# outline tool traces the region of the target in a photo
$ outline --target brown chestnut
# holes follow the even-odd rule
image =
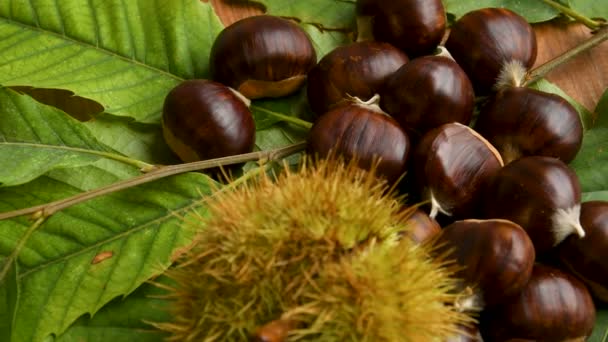
[[[580,222],[585,232],[585,237],[579,238],[572,236],[565,239],[563,243],[559,246],[558,253],[561,263],[566,266],[568,270],[580,278],[588,287],[595,297],[605,302],[608,302],[608,265],[605,260],[608,260],[608,202],[604,201],[593,201],[583,203],[581,206]]]
[[[528,281],[531,274],[535,258],[535,252],[531,240],[523,229],[518,225],[510,221],[495,219],[493,220],[471,220],[457,221],[445,227],[438,238],[439,252],[449,251],[448,258],[456,260],[463,268],[457,273],[457,277],[463,280],[463,287],[469,287],[473,289],[472,296],[463,301],[463,309],[479,309],[500,303],[510,296],[518,293]]]
[[[513,221],[523,227],[529,235],[534,244],[537,254],[542,254],[558,244],[572,233],[582,237],[586,234],[579,223],[581,194],[579,182],[574,172],[560,160],[551,157],[529,156],[516,160],[499,170],[490,182],[484,192],[483,209],[485,218],[501,218]]]
[[[534,64],[537,53],[537,44],[535,34],[530,24],[521,16],[507,9],[501,8],[484,8],[467,13],[453,25],[445,46],[454,58],[467,74],[473,83],[477,95],[485,95],[492,91],[500,75],[507,71],[502,71],[505,66],[518,65],[526,71]]]
[[[404,224],[407,228],[406,236],[416,243],[419,244],[429,241],[434,237],[441,233],[441,227],[437,221],[432,218],[422,210],[416,209],[404,220]]]
[[[253,99],[267,97],[279,97],[287,95],[296,91],[304,84],[308,73],[316,63],[316,52],[309,37],[302,28],[290,20],[268,15],[257,15],[240,20],[227,27],[217,36],[210,53],[210,70],[213,80],[234,88],[248,98]]]
[[[533,269],[530,279],[521,292],[502,304],[483,313],[482,318],[482,331],[484,340],[500,342],[505,341],[529,341],[548,342],[585,341],[590,335],[594,327],[596,316],[594,304],[588,290],[578,279],[564,272],[552,267],[536,264]]]
[[[411,57],[431,54],[441,41],[446,31],[446,12],[441,0],[394,0],[392,1],[376,1],[372,7],[368,1],[363,1],[364,5],[359,7],[372,14],[371,26],[374,38],[378,41],[387,42],[402,50]]]
[[[434,219],[439,213],[459,219],[474,217],[478,206],[478,202],[484,182],[501,168],[503,163],[499,153],[482,137],[469,127],[458,123],[449,123],[436,128],[425,134],[415,149],[413,157],[413,162],[416,185],[424,200],[429,200],[431,206],[430,215]]]
[[[408,61],[408,57],[401,51],[389,44],[369,41],[365,41],[338,47],[326,55],[311,71],[308,76],[307,91],[308,99],[313,112],[320,116],[336,104],[346,101],[353,97],[357,97],[366,102],[379,92],[380,88],[391,74]]]
[[[530,156],[534,155],[554,157],[568,163],[574,159],[582,144],[583,130],[582,123],[578,113],[572,105],[559,96],[528,88],[514,87],[504,89],[491,96],[487,104],[482,108],[474,128],[497,148],[506,164],[523,156]]]
[[[254,149],[255,135],[255,124],[251,113],[248,107],[248,100],[244,98],[233,90],[219,83],[207,80],[188,80],[179,84],[169,92],[164,101],[162,120],[163,135],[167,144],[184,162],[189,162],[250,152]]]
[[[336,107],[321,116],[314,124],[309,133],[308,142],[308,151],[320,157],[325,157],[333,153],[348,160],[356,159],[357,164],[362,168],[368,170],[375,166],[377,175],[385,178],[392,183],[404,174],[411,143],[407,135],[394,119],[383,113],[377,106],[358,103],[348,103]]]
[[[468,125],[472,118],[474,106],[474,93],[472,85],[464,71],[451,58],[440,56],[426,56],[415,59],[399,68],[388,80],[380,93],[381,101],[381,108],[395,118],[400,125],[415,136],[420,136],[431,129],[446,123],[457,122]]]
[[[470,324],[469,326],[460,325],[458,326],[459,332],[449,338],[444,342],[483,342],[483,340],[477,325]]]

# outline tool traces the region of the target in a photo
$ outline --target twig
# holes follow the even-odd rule
[[[574,10],[555,1],[551,0],[541,0],[550,6],[556,9],[570,17],[580,22],[592,30],[596,30],[600,28],[602,24]]]
[[[258,111],[263,112],[271,116],[273,116],[283,121],[294,124],[301,127],[308,129],[312,128],[312,123],[293,116],[291,116],[276,112],[270,110],[256,105],[251,105],[250,108]]]
[[[604,26],[590,38],[573,48],[567,51],[553,59],[528,72],[528,73],[524,82],[524,86],[531,84],[546,76],[551,70],[564,63],[569,61],[584,52],[598,45],[608,39],[608,26]]]
[[[262,160],[266,161],[280,159],[301,151],[305,148],[306,142],[302,142],[271,150],[255,152],[232,156],[208,160],[169,166],[163,166],[155,169],[145,174],[100,188],[89,191],[64,199],[28,208],[21,209],[3,213],[0,213],[0,220],[2,220],[24,215],[33,214],[34,219],[46,218],[61,210],[86,201],[105,195],[170,176],[183,173],[217,167],[222,166],[242,163],[250,161]]]
[[[10,255],[4,260],[5,262],[0,271],[0,284],[2,284],[12,265],[14,261],[20,253],[26,243],[33,232],[43,224],[47,218],[45,217],[38,217],[35,221],[26,231],[20,239]]]

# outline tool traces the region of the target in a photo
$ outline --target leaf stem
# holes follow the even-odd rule
[[[59,146],[47,145],[32,143],[8,142],[4,142],[0,144],[6,146],[10,145],[23,146],[28,146],[40,148],[60,150],[70,151],[84,154],[88,154],[98,156],[109,159],[121,162],[128,165],[131,165],[138,168],[144,172],[157,168],[155,166],[139,160],[130,158],[116,153],[107,152],[67,146]]]
[[[250,108],[259,111],[275,117],[283,121],[291,123],[304,128],[309,129],[312,127],[312,123],[301,119],[296,117],[291,116],[276,112],[270,110],[256,105],[251,105]]]
[[[590,38],[573,48],[567,51],[553,59],[528,72],[523,84],[525,86],[533,83],[546,76],[551,70],[571,60],[580,54],[598,45],[608,39],[608,26],[604,26],[599,30]]]
[[[0,213],[0,220],[2,220],[24,215],[32,214],[34,219],[46,218],[61,210],[97,197],[116,192],[139,185],[178,174],[222,166],[242,163],[250,161],[262,160],[266,161],[280,159],[298,152],[303,151],[307,143],[302,142],[275,149],[266,151],[260,151],[220,158],[168,166],[161,166],[151,170],[150,172],[103,187],[89,191],[67,198],[40,205],[8,212]]]
[[[556,9],[570,17],[580,22],[592,30],[596,30],[600,28],[602,24],[574,10],[555,1],[551,0],[541,0],[550,6]]]
[[[0,284],[2,284],[12,265],[14,260],[16,259],[34,231],[37,229],[46,221],[47,217],[38,217],[33,223],[25,232],[19,240],[10,255],[4,260],[5,262],[0,271]]]

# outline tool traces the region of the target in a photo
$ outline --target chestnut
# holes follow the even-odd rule
[[[446,12],[441,0],[407,0],[377,1],[357,0],[358,13],[370,16],[373,36],[378,41],[387,42],[402,50],[411,57],[431,54],[441,41],[446,31]],[[368,32],[369,28],[361,27],[358,31]]]
[[[576,109],[569,103],[559,96],[528,88],[518,87],[514,87],[501,90],[492,96],[482,108],[474,128],[496,147],[506,164],[523,156],[529,156],[533,155],[555,157],[567,163],[573,160],[582,145],[583,131],[582,122]]]
[[[451,28],[450,34],[445,44],[450,53],[471,79],[477,95],[485,95],[490,93],[495,85],[504,68],[508,68],[512,65],[518,65],[525,70],[529,69],[534,64],[537,53],[537,44],[535,34],[530,24],[521,16],[507,9],[501,8],[484,8],[467,13],[457,21]]]
[[[546,252],[572,234],[582,237],[586,234],[579,223],[581,195],[580,184],[574,172],[565,164],[557,158],[537,156],[527,156],[512,162],[501,169],[497,172],[484,191],[483,214],[485,218],[501,218],[510,220],[522,226],[529,235],[534,244],[537,254]]]
[[[210,70],[212,79],[235,89],[248,98],[253,99],[268,97],[281,97],[294,92],[302,86],[306,80],[308,72],[316,65],[316,52],[309,37],[302,28],[290,20],[268,15],[257,15],[240,20],[227,27],[217,36],[210,53]]]
[[[439,253],[448,253],[448,258],[456,260],[462,268],[456,276],[463,281],[463,286],[472,288],[471,296],[463,299],[463,309],[480,309],[499,304],[510,296],[518,293],[528,281],[531,274],[535,258],[535,252],[532,242],[522,227],[510,221],[497,219],[489,220],[474,220],[470,219],[455,222],[445,227],[439,236],[437,242],[440,247]]]
[[[171,90],[165,98],[162,117],[162,127],[164,139],[171,149],[185,162],[189,162],[250,152],[254,149],[255,135],[255,124],[251,113],[248,107],[248,100],[244,98],[233,90],[223,85],[213,81],[196,79],[184,81]]]
[[[575,277],[552,267],[536,264],[533,269],[529,282],[524,287],[521,292],[498,306],[490,309],[482,314],[482,333],[485,340],[500,342],[505,341],[544,341],[549,342],[584,341],[591,333],[595,324],[596,314],[594,304],[586,287]]]
[[[416,147],[412,158],[417,189],[424,199],[429,201],[431,206],[430,215],[433,219],[440,213],[458,219],[475,217],[484,182],[501,168],[503,163],[499,153],[482,137],[469,127],[458,123],[448,123],[427,132]]]
[[[471,324],[467,326],[461,325],[458,326],[459,332],[449,338],[444,342],[483,342],[483,340],[477,325]]]
[[[425,243],[441,233],[441,227],[437,221],[432,218],[421,209],[415,209],[402,223],[407,227],[407,231],[406,235],[413,241],[418,244]]]
[[[409,60],[407,56],[398,49],[387,43],[364,41],[338,47],[322,58],[319,62],[310,72],[308,76],[307,91],[308,98],[312,111],[318,115],[323,114],[336,104],[346,101],[353,97],[357,97],[366,102],[377,94],[388,77]]]
[[[309,133],[308,142],[308,152],[322,158],[332,154],[343,157],[346,161],[355,159],[359,167],[369,170],[374,167],[378,176],[386,178],[391,183],[396,181],[404,174],[410,149],[410,142],[407,135],[394,119],[383,113],[377,106],[358,103],[347,103],[336,107],[321,116],[313,125]]]
[[[608,260],[608,202],[604,201],[592,201],[581,204],[580,222],[585,232],[585,237],[579,238],[572,236],[565,239],[558,249],[558,255],[561,262],[566,268],[584,282],[595,297],[605,302],[608,302],[608,266],[605,261]]]
[[[415,136],[420,136],[431,129],[446,123],[457,122],[468,125],[472,118],[475,98],[472,84],[462,69],[452,59],[442,56],[423,56],[415,59],[399,68],[387,81],[380,93],[381,100],[380,104],[381,108],[391,115],[409,133]]]

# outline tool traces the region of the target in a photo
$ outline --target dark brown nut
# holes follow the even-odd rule
[[[324,114],[315,122],[309,133],[308,142],[308,151],[320,157],[325,157],[333,153],[348,160],[356,159],[358,165],[362,168],[368,170],[376,166],[377,175],[385,178],[390,182],[394,182],[404,174],[407,160],[411,146],[407,135],[395,120],[380,111],[379,107],[360,104],[352,103],[339,106]]]
[[[605,302],[608,302],[608,263],[605,261],[608,260],[608,202],[604,201],[593,201],[582,203],[581,208],[580,221],[585,233],[585,237],[571,236],[565,239],[559,247],[558,253],[561,263],[566,266],[569,271],[579,277],[588,287],[595,297]]]
[[[185,162],[209,159],[251,152],[255,142],[255,124],[246,99],[231,89],[221,84],[207,80],[189,80],[183,82],[170,91],[164,102],[162,120],[163,135],[170,148]]]
[[[410,59],[398,49],[387,43],[365,41],[338,47],[322,58],[309,74],[307,88],[308,99],[313,112],[320,116],[332,107],[345,101],[350,101],[354,96],[366,102],[379,92],[386,79]]]
[[[210,69],[212,78],[216,81],[234,88],[248,98],[253,99],[267,97],[281,97],[297,91],[305,82],[309,71],[316,65],[316,53],[309,37],[300,26],[289,20],[267,15],[260,15],[242,19],[227,27],[217,36],[210,53]]]
[[[473,83],[476,95],[484,95],[490,93],[494,88],[503,69],[515,63],[525,70],[529,69],[535,63],[537,52],[537,44],[535,34],[531,26],[524,18],[509,10],[502,8],[486,8],[467,13],[451,27],[450,35],[445,45],[454,58],[467,74]]]
[[[552,267],[536,264],[528,283],[519,294],[497,307],[493,308],[482,314],[482,332],[485,340],[500,342],[507,341],[571,342],[576,341],[585,341],[592,331],[595,323],[596,313],[591,296],[583,283],[571,275]]]
[[[513,87],[502,90],[492,96],[487,104],[483,107],[474,128],[498,149],[506,164],[523,156],[546,156],[558,158],[565,163],[572,161],[582,145],[583,131],[582,123],[578,113],[572,105],[558,95],[551,94],[528,88]]]
[[[585,233],[579,222],[581,195],[581,190],[576,174],[565,164],[556,158],[532,156],[519,159],[507,165],[500,170],[491,181],[485,190],[483,204],[485,218],[501,218],[513,221],[524,228],[533,242],[538,255],[545,253],[572,234],[582,237]]]
[[[431,206],[430,216],[434,218],[440,213],[444,215],[458,219],[464,219],[477,216],[476,214],[484,183],[502,167],[503,163],[499,153],[482,137],[469,127],[458,123],[451,123],[440,126],[426,133],[414,151],[413,162],[416,185],[424,200],[428,200]]]

